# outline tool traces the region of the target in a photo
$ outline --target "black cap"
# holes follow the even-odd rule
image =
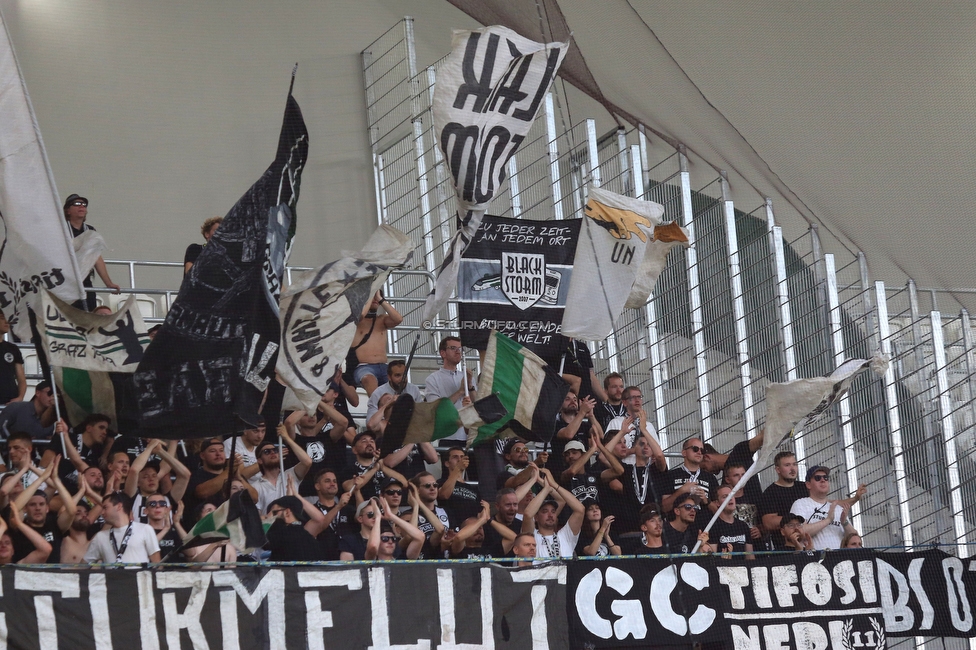
[[[816,472],[821,471],[829,477],[830,473],[830,469],[828,467],[821,465],[817,465],[807,469],[805,481],[810,482],[812,478]]]
[[[784,527],[791,522],[796,521],[802,524],[806,520],[801,516],[793,513],[789,513],[781,517],[780,528]]]
[[[219,445],[223,448],[223,442],[222,438],[218,437],[213,437],[204,440],[201,445],[200,449],[200,453],[204,452],[205,450],[214,445]]]
[[[66,199],[63,208],[66,211],[74,202],[79,200],[84,202],[86,207],[89,203],[88,199],[77,194],[70,194]]]
[[[380,489],[382,491],[392,485],[397,485],[403,488],[405,487],[400,481],[395,478],[391,476],[386,478],[381,484]]]
[[[272,508],[276,506],[286,508],[292,512],[296,519],[300,518],[303,511],[302,503],[296,496],[284,496],[277,499],[269,504],[266,512],[270,512]]]
[[[351,446],[355,446],[363,437],[369,437],[375,442],[377,437],[371,432],[367,431],[363,431],[355,435]]]

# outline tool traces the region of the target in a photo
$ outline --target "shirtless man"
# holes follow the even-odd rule
[[[60,559],[62,564],[82,564],[90,542],[87,534],[91,524],[90,515],[91,511],[88,504],[85,500],[79,500],[75,507],[74,517],[61,543]]]
[[[356,384],[362,386],[369,397],[379,385],[388,382],[387,367],[386,333],[401,323],[403,318],[399,313],[378,291],[373,298],[357,327],[353,340],[354,353],[359,363],[352,373]],[[381,307],[384,313],[378,312]]]

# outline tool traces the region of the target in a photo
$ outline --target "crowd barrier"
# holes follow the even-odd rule
[[[185,648],[273,649],[369,648],[373,650],[418,650],[638,648],[710,644],[739,649],[886,648],[891,636],[973,637],[976,602],[976,564],[933,549],[913,554],[852,550],[823,553],[771,554],[757,557],[665,556],[548,563],[521,569],[480,562],[426,562],[248,565],[225,567],[180,566],[104,567],[5,566],[0,569],[0,648],[65,648],[102,650],[138,646],[146,650]]]

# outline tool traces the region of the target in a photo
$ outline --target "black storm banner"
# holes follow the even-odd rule
[[[280,274],[295,227],[295,209],[298,198],[301,173],[308,153],[308,133],[297,101],[289,94],[275,160],[261,177],[231,209],[187,275],[163,325],[150,346],[135,375],[144,435],[156,438],[177,438],[211,436],[241,430],[243,422],[257,424],[263,394],[273,378],[280,338],[277,300],[280,289]]]
[[[566,566],[552,566],[511,569],[481,564],[382,564],[285,567],[262,566],[199,570],[183,569],[152,570],[98,569],[76,571],[5,566],[0,571],[0,648],[96,650],[137,647],[146,650],[193,648],[288,650],[296,649],[453,650],[488,648],[518,650],[565,649],[569,644],[565,612]]]
[[[707,557],[677,560],[653,558],[570,563],[568,603],[572,648],[633,647],[688,645],[691,641],[722,642],[737,650],[767,650],[786,648],[805,650],[886,649],[888,636],[976,637],[973,615],[976,608],[976,563],[933,550],[920,553],[877,553],[866,549],[820,553],[762,556],[753,561]]]
[[[459,328],[463,345],[482,350],[486,349],[491,329],[496,330],[536,353],[554,367],[558,368],[560,356],[567,346],[560,330],[570,284],[581,220],[551,221],[533,221],[486,215],[467,248],[461,261],[457,289],[459,304]]]

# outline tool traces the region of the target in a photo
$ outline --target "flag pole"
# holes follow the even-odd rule
[[[54,397],[54,403],[56,415],[56,424],[61,421],[60,407],[59,407],[57,387],[55,380],[53,365],[49,365],[49,369],[52,393]],[[68,457],[66,439],[64,432],[60,431],[60,437],[64,454],[66,458]],[[79,445],[81,445],[81,436],[79,436]]]

